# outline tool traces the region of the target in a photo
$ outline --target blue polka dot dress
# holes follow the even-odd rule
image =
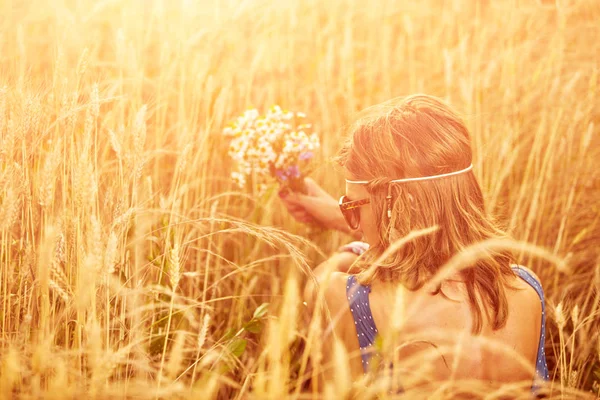
[[[350,275],[347,280],[346,295],[353,318],[361,355],[363,370],[365,374],[369,371],[369,363],[373,353],[373,348],[378,332],[375,322],[372,315],[369,300],[370,286],[364,286],[358,283],[356,276]],[[544,347],[545,337],[546,317],[545,308],[544,295],[541,285],[527,270],[514,266],[513,271],[521,278],[535,289],[540,299],[542,307],[540,340],[539,341],[536,365],[536,381],[541,380],[546,382],[549,378],[549,374]],[[537,392],[538,386],[535,382],[532,388],[533,392]]]

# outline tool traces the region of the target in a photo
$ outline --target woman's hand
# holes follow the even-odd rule
[[[305,182],[307,190],[307,195],[289,191],[280,191],[279,195],[287,209],[294,218],[299,221],[308,224],[314,224],[329,229],[335,229],[347,233],[352,233],[348,227],[339,208],[338,203],[335,199],[324,190],[313,180],[309,178],[305,178]]]

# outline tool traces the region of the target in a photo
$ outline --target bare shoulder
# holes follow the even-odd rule
[[[359,378],[363,373],[361,359],[356,336],[353,319],[346,292],[350,275],[342,272],[333,272],[325,275],[318,275],[315,283],[311,283],[312,289],[305,291],[305,296],[310,294],[313,306],[325,311],[321,316],[324,328],[320,342],[322,349],[324,362],[330,364],[333,356],[334,338],[337,338],[346,349],[350,364],[351,375],[355,378]],[[325,368],[325,376],[329,379],[334,379],[329,368]]]
[[[326,276],[322,275],[318,276],[316,280],[308,283],[304,292],[304,298],[307,306],[312,315],[316,308],[318,308],[324,311],[321,315],[325,324],[331,324],[330,327],[344,343],[347,339],[347,330],[343,327],[353,326],[349,304],[348,306],[346,291],[348,279],[350,275],[340,272],[332,272]]]
[[[518,314],[525,313],[528,311],[536,314],[541,311],[541,307],[540,296],[534,287],[520,277],[515,277],[515,281],[517,288],[522,290],[510,291],[507,293],[509,297],[509,303],[511,306],[511,312],[514,312]],[[537,282],[541,286],[540,278],[529,268],[519,265],[514,265],[515,266],[531,275]]]
[[[345,296],[346,285],[349,275],[341,272],[333,272],[327,275],[323,274],[319,275],[314,280],[310,280],[307,284],[304,291],[304,298],[308,305],[315,304],[320,297],[324,300],[330,311],[333,313],[339,310],[342,306],[346,304],[346,294]]]
[[[333,272],[327,284],[327,285],[324,289],[324,298],[331,311],[335,310],[338,311],[342,309],[348,308],[346,293],[348,279],[350,275],[340,272]]]

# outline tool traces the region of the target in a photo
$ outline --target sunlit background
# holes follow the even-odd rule
[[[311,176],[336,197],[344,188],[341,172],[331,161],[353,116],[358,110],[394,97],[420,92],[440,96],[462,112],[472,134],[474,171],[484,189],[488,205],[515,238],[544,248],[565,262],[557,265],[524,252],[519,262],[531,267],[540,277],[545,288],[550,316],[546,346],[554,395],[598,396],[600,376],[600,168],[600,106],[600,3],[596,0],[525,1],[509,0],[422,0],[181,1],[1,0],[0,9],[0,397],[27,396],[34,398],[318,398],[308,387],[310,351],[321,333],[306,326],[299,294],[311,268],[351,237],[300,225],[285,212],[272,188],[262,194],[233,185],[225,125],[249,108],[264,110],[274,105],[306,114],[321,139]],[[341,365],[340,382],[331,382],[326,393],[334,399],[348,395]],[[500,398],[502,393],[466,387],[474,397]],[[352,388],[358,398],[375,398],[379,389]],[[437,393],[440,399],[453,397],[452,390]]]

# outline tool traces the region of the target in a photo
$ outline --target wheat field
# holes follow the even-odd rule
[[[596,0],[424,0],[419,2],[338,0],[173,0],[1,0],[0,5],[0,236],[0,398],[167,398],[198,399],[424,398],[424,392],[410,391],[396,397],[378,385],[351,384],[343,352],[336,349],[334,382],[327,382],[320,393],[308,384],[323,328],[305,317],[300,293],[313,268],[351,237],[298,224],[286,213],[273,189],[262,195],[240,191],[231,182],[224,125],[250,107],[265,109],[274,104],[307,114],[322,140],[312,177],[335,196],[344,192],[342,173],[331,161],[352,117],[363,108],[397,96],[423,92],[443,98],[461,111],[473,136],[474,168],[490,207],[521,246],[519,262],[532,268],[543,280],[549,313],[546,346],[550,371],[549,398],[600,398],[600,135],[600,3]],[[527,398],[527,388],[488,387],[477,382],[453,382],[430,393],[431,398]]]

